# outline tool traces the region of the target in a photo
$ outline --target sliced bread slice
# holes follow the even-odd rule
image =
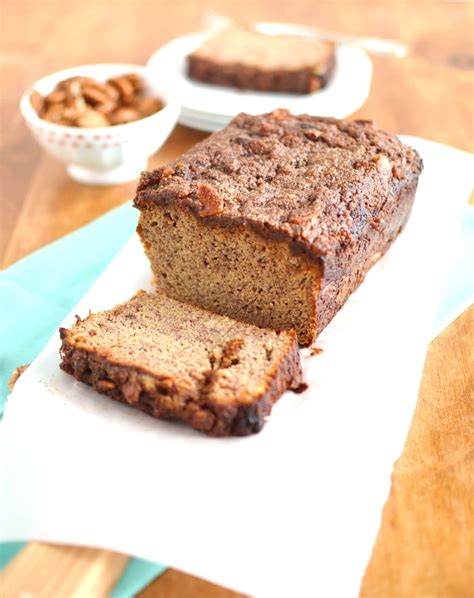
[[[81,321],[80,317],[70,329],[61,328],[61,369],[113,399],[127,403],[155,417],[180,420],[203,432],[213,436],[246,435],[260,431],[275,402],[287,388],[298,389],[301,385],[301,365],[295,331],[276,332],[233,320],[155,293],[141,291],[130,300],[108,311],[90,315]]]

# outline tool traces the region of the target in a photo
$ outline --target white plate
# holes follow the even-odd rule
[[[339,598],[356,596],[380,523],[381,510],[388,495],[393,461],[400,455],[415,406],[425,353],[453,244],[440,243],[440,239],[456,239],[472,185],[472,157],[451,148],[415,138],[404,139],[420,151],[426,165],[408,227],[317,341],[323,354],[302,359],[309,390],[299,395],[287,392],[277,404],[268,423],[260,434],[244,438],[212,439],[181,425],[157,420],[101,396],[58,369],[60,339],[57,333],[18,381],[6,407],[1,436],[3,479],[1,540],[37,540],[103,547],[161,562],[251,595]],[[111,307],[150,283],[150,269],[137,238],[133,237],[63,323],[70,326],[75,314]]]
[[[196,113],[182,110],[179,119],[180,124],[199,130],[209,132],[213,132],[221,129],[225,127],[231,119],[231,117],[227,117],[219,119],[209,119],[207,116],[200,113]]]
[[[344,45],[337,46],[337,64],[329,84],[320,91],[303,95],[266,92],[245,91],[201,83],[188,79],[186,72],[186,56],[200,46],[212,33],[200,32],[175,39],[158,50],[150,58],[147,64],[161,82],[166,82],[167,90],[182,104],[182,124],[197,123],[199,127],[208,126],[202,130],[214,131],[223,126],[240,112],[255,114],[265,113],[277,108],[286,108],[297,114],[305,113],[322,116],[347,117],[358,109],[368,97],[372,74],[372,63],[366,52],[357,47]],[[290,34],[298,34],[297,26],[266,23],[262,23],[268,33],[274,25],[279,33],[283,30]],[[208,122],[205,117],[211,117]]]

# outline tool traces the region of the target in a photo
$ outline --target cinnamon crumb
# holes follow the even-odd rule
[[[308,388],[309,387],[307,383],[304,382],[300,383],[298,387],[290,389],[294,392],[298,394],[305,392]]]
[[[199,183],[197,193],[197,195],[202,207],[199,211],[199,215],[203,217],[220,214],[223,210],[223,199],[217,192],[215,189],[206,183]]]

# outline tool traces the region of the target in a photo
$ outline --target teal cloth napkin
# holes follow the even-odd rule
[[[37,355],[64,318],[71,310],[136,229],[137,213],[129,203],[112,211],[88,225],[32,254],[0,273],[0,340],[0,414],[4,410],[7,394],[7,382],[12,372],[18,365],[30,363]],[[449,274],[434,326],[435,331],[440,331],[440,326],[449,324],[474,298],[474,208],[468,207],[462,227],[461,251]],[[112,594],[113,598],[125,598],[136,593],[154,578],[165,570],[164,566],[139,559],[132,559]],[[0,569],[22,548],[20,542],[0,545]]]
[[[153,581],[157,577],[166,570],[165,566],[142,559],[134,558],[130,559],[122,575],[110,595],[110,598],[130,598],[138,593]],[[25,545],[25,543],[17,542],[8,542],[0,545],[0,572],[8,563]]]
[[[0,380],[0,413],[3,413],[7,395],[7,385],[10,375],[17,366],[31,363],[63,320],[133,233],[136,228],[138,213],[131,204],[127,203],[61,239],[22,259],[0,273]]]

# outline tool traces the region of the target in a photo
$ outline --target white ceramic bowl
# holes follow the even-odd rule
[[[170,96],[169,92],[149,75],[146,67],[132,64],[97,64],[77,67],[57,72],[39,80],[23,94],[20,105],[21,112],[38,143],[54,157],[67,165],[67,171],[74,180],[87,184],[106,185],[126,182],[138,178],[140,172],[146,168],[148,158],[160,148],[174,128],[180,113],[180,107]],[[30,102],[31,93],[34,89],[44,96],[51,92],[60,81],[70,77],[79,75],[91,77],[100,81],[126,73],[136,73],[143,78],[145,85],[145,95],[160,98],[165,104],[164,108],[148,117],[127,124],[96,128],[86,128],[72,127],[54,124],[39,118]]]

